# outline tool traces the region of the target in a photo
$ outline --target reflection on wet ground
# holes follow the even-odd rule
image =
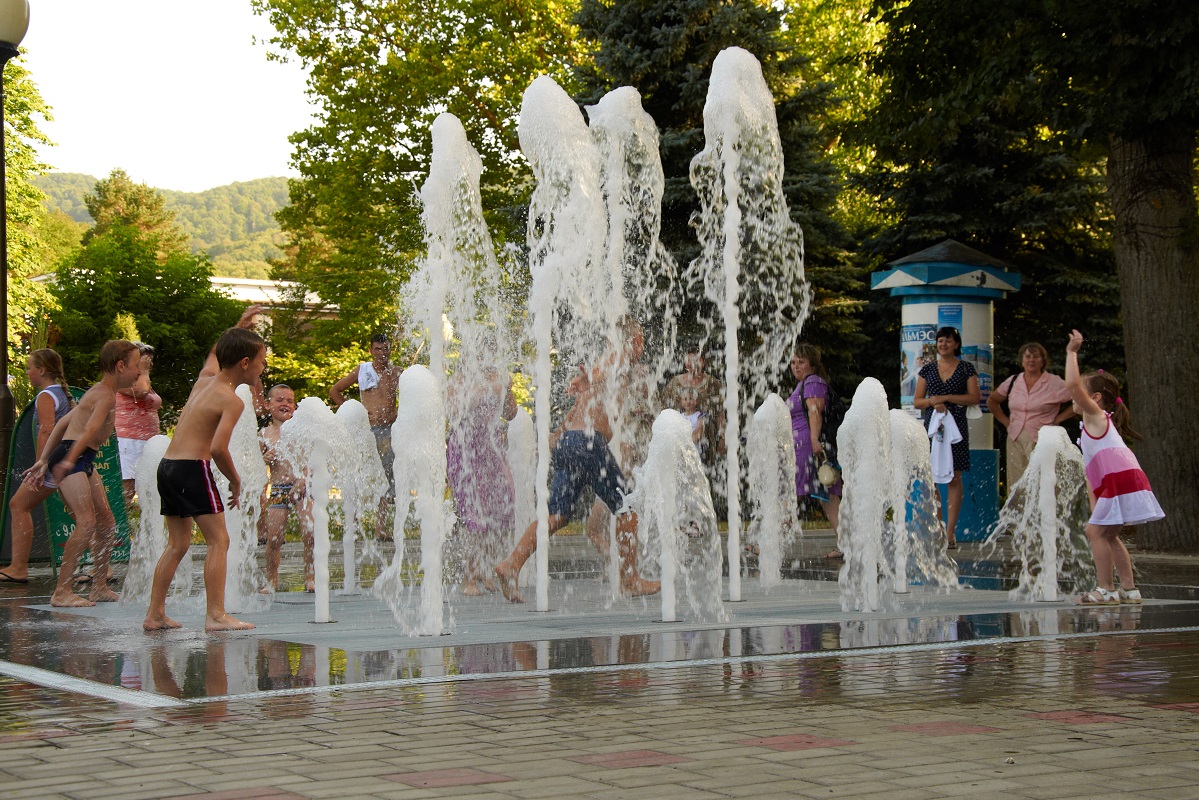
[[[195,628],[150,636],[140,632],[138,610],[107,607],[81,612],[49,610],[44,597],[0,600],[0,660],[98,684],[169,698],[192,699],[312,690],[380,683],[417,686],[435,682],[459,682],[490,677],[599,671],[636,672],[639,665],[678,668],[714,663],[727,667],[747,658],[772,666],[796,655],[819,672],[824,659],[870,648],[929,648],[954,654],[953,663],[973,663],[973,645],[1005,640],[1039,640],[1043,646],[1081,636],[1199,627],[1199,604],[1167,601],[1099,609],[1060,603],[1022,606],[1010,603],[1002,593],[979,591],[925,597],[888,615],[845,614],[829,598],[836,584],[794,582],[794,591],[748,599],[733,609],[732,623],[703,626],[655,623],[647,605],[624,616],[609,608],[605,619],[533,614],[496,602],[473,604],[482,616],[471,618],[468,609],[458,611],[460,632],[448,637],[402,637],[369,597],[340,598],[334,612],[344,623],[324,626],[309,625],[311,596],[286,594],[277,599],[272,614],[256,620],[260,629],[242,634],[207,635]],[[578,606],[587,607],[585,588],[568,587]],[[604,616],[600,601],[595,617]]]

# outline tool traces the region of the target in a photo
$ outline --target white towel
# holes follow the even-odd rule
[[[358,384],[360,392],[374,389],[379,386],[380,379],[378,374],[374,367],[372,362],[364,362],[359,365],[358,376]]]
[[[950,413],[934,411],[929,419],[928,434],[931,440],[930,462],[935,484],[948,484],[953,480],[954,470],[952,444],[962,441],[962,436],[956,422]]]

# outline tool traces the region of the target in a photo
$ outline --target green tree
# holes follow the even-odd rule
[[[1067,306],[1071,290],[1082,296],[1046,345],[1061,346],[1067,325],[1102,332],[1082,353],[1085,364],[1109,369],[1114,353],[1103,351],[1103,336],[1112,334],[1105,307],[1093,305],[1116,288],[1103,282],[1094,242],[1104,237],[1105,213],[1089,206],[1098,188],[1086,170],[1091,162],[1104,165],[1131,402],[1139,428],[1147,436],[1137,452],[1168,515],[1165,522],[1146,527],[1141,541],[1150,548],[1193,550],[1199,541],[1193,520],[1199,512],[1199,452],[1191,445],[1199,436],[1199,419],[1184,403],[1199,389],[1199,328],[1192,320],[1199,303],[1199,214],[1195,194],[1196,141],[1199,130],[1199,5],[1179,0],[1086,4],[1025,0],[996,4],[962,4],[946,0],[928,0],[918,3],[884,2],[882,20],[889,26],[878,66],[889,82],[874,130],[892,129],[895,139],[886,152],[895,163],[912,167],[924,153],[962,149],[1001,154],[1001,160],[979,161],[977,170],[946,170],[945,182],[925,178],[929,190],[946,193],[942,213],[979,206],[972,219],[989,212],[1000,218],[1018,204],[1031,224],[1008,234],[1012,252],[1026,251],[1048,262],[1049,299]],[[1073,224],[1077,232],[1057,250],[1038,245],[1037,209],[1042,219],[1056,225]],[[1010,159],[1024,159],[1026,175],[1043,174],[1039,182],[1020,178],[1006,195],[991,188],[1017,172]],[[939,226],[931,212],[916,222],[931,233]],[[946,218],[939,227],[961,226],[961,220]],[[1051,302],[1037,316],[1055,314]],[[1062,203],[1072,220],[1060,221]]]
[[[44,248],[42,262],[37,268],[37,275],[55,271],[60,262],[75,251],[82,244],[82,239],[89,226],[84,223],[77,222],[62,211],[47,211],[43,210],[38,228],[39,236]]]
[[[703,114],[713,60],[722,49],[739,45],[758,57],[775,100],[786,170],[784,188],[791,214],[804,230],[806,273],[816,295],[802,337],[821,347],[844,386],[856,370],[852,359],[864,340],[857,331],[855,291],[862,288],[849,261],[849,237],[832,214],[841,184],[836,169],[822,153],[827,137],[824,128],[833,104],[828,83],[805,84],[799,79],[808,60],[783,36],[781,11],[752,1],[690,0],[636,0],[632,2],[583,1],[576,19],[583,37],[594,44],[593,61],[579,65],[583,101],[591,103],[616,86],[634,86],[642,96],[642,105],[658,125],[666,186],[663,202],[662,240],[681,264],[698,256],[697,244],[689,223],[700,203],[690,182],[690,161],[704,147]],[[687,319],[702,313],[693,297],[683,311]],[[789,354],[779,353],[780,368],[785,366]]]
[[[42,195],[33,183],[33,178],[47,169],[38,157],[34,146],[51,144],[39,127],[39,122],[52,120],[49,111],[21,58],[8,61],[4,68],[4,120],[8,253],[8,290],[7,303],[8,373],[24,376],[23,358],[34,326],[43,321],[47,310],[53,306],[53,299],[42,285],[29,280],[40,272],[46,253],[39,235],[39,226],[42,220]]]
[[[152,381],[169,412],[180,409],[211,347],[223,330],[238,321],[242,305],[214,290],[209,281],[212,269],[206,257],[174,249],[160,260],[161,244],[134,226],[117,223],[90,239],[73,260],[63,264],[58,271],[54,291],[61,308],[52,315],[58,331],[57,349],[63,357],[68,378],[75,384],[85,384],[100,378],[97,358],[99,345],[116,330],[119,316],[131,316],[143,340],[156,346],[156,355]]]
[[[156,240],[161,258],[172,252],[187,249],[187,237],[177,224],[174,212],[166,208],[163,194],[143,183],[134,183],[123,169],[114,169],[109,177],[96,182],[94,192],[85,196],[84,201],[94,223],[83,239],[84,245],[118,225],[130,226],[139,231],[143,238]]]
[[[253,0],[256,11],[267,16],[279,33],[271,42],[309,69],[309,93],[319,105],[315,124],[293,136],[293,162],[303,177],[291,183],[290,206],[278,216],[294,244],[275,269],[274,276],[295,280],[341,310],[336,323],[314,317],[307,321],[309,334],[331,351],[367,341],[374,331],[395,326],[398,290],[410,273],[422,243],[419,207],[413,191],[429,170],[431,123],[440,111],[457,114],[484,160],[484,207],[491,211],[496,241],[503,242],[518,216],[503,210],[519,204],[528,173],[517,153],[516,122],[524,89],[537,75],[547,73],[565,79],[578,50],[567,7],[552,0],[524,3],[465,0],[388,0],[371,4],[318,0]]]

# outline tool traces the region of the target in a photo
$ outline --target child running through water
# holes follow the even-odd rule
[[[1086,529],[1097,573],[1098,586],[1080,597],[1080,603],[1087,605],[1139,604],[1143,599],[1135,584],[1130,554],[1119,537],[1123,527],[1158,520],[1165,516],[1135,456],[1124,442],[1123,437],[1142,438],[1130,425],[1130,412],[1120,396],[1120,382],[1102,371],[1079,376],[1078,356],[1084,339],[1078,330],[1072,330],[1067,348],[1065,381],[1072,398],[1075,412],[1083,417],[1081,444],[1090,494],[1092,513]],[[1113,579],[1113,567],[1119,578],[1118,590]]]
[[[207,610],[204,628],[208,631],[253,629],[254,625],[231,617],[224,608],[227,554],[230,542],[224,519],[224,508],[210,469],[213,461],[229,481],[230,507],[237,507],[242,486],[229,449],[231,435],[245,404],[234,392],[239,385],[257,382],[265,366],[265,344],[258,334],[243,328],[230,328],[221,335],[214,350],[220,372],[197,380],[181,414],[173,438],[159,466],[157,480],[163,514],[168,532],[168,543],[156,567],[153,578],[149,608],[143,626],[146,632],[182,627],[165,614],[165,596],[177,567],[190,548],[193,519],[203,535],[207,546],[204,571]]]
[[[123,340],[105,342],[98,355],[103,377],[85,393],[77,405],[58,421],[44,445],[38,461],[26,474],[26,486],[44,486],[47,470],[75,519],[75,527],[64,547],[57,583],[50,604],[57,607],[93,606],[96,602],[116,602],[120,597],[107,587],[108,566],[115,534],[115,523],[100,475],[95,471],[94,462],[99,450],[115,431],[114,416],[116,392],[133,384],[140,375],[140,353],[133,343]],[[80,558],[90,545],[94,564],[92,586],[87,600],[75,594],[70,587]]]

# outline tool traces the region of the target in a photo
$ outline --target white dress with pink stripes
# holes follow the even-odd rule
[[[1134,525],[1162,519],[1165,515],[1153,493],[1148,480],[1134,454],[1127,446],[1111,421],[1109,412],[1105,433],[1099,438],[1091,436],[1083,425],[1080,440],[1088,483],[1097,499],[1088,523],[1099,525]]]

